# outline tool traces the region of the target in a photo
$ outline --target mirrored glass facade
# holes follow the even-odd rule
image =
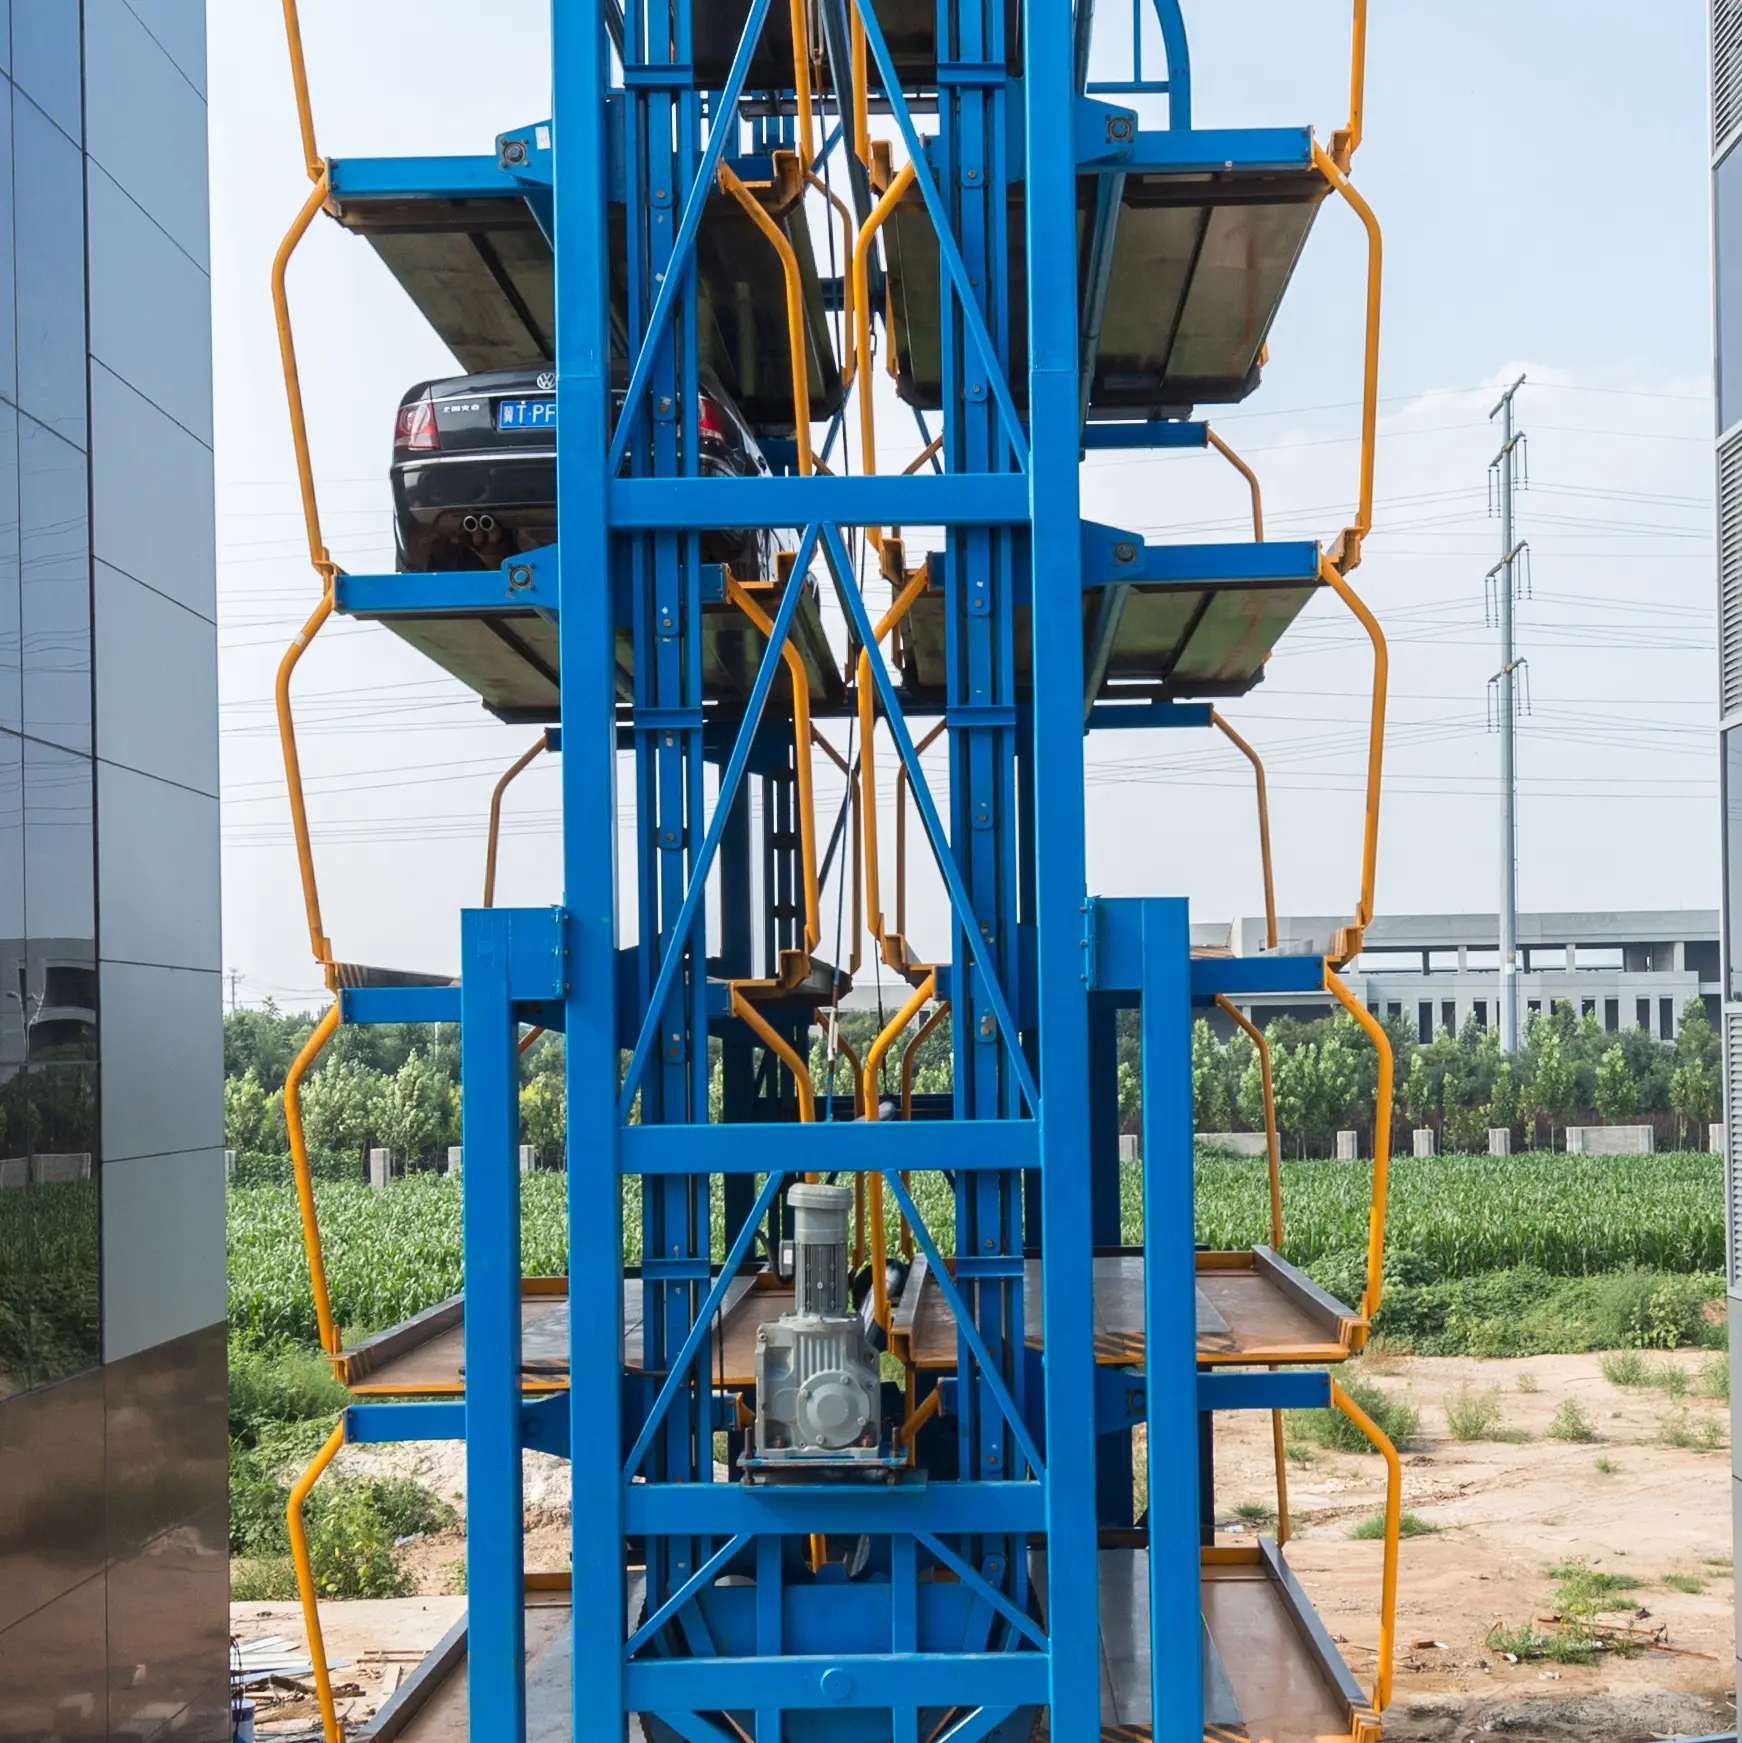
[[[216,709],[203,20],[202,0],[0,0],[0,614],[0,1739],[229,1738],[221,1032],[217,946]],[[165,562],[165,531],[139,510],[172,502],[187,539]],[[141,345],[136,310],[155,309],[153,345]]]

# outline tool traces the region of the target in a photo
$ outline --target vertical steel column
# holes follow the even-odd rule
[[[462,914],[461,1041],[464,1241],[466,1258],[464,1335],[466,1428],[469,1715],[472,1733],[517,1743],[525,1734],[523,1506],[520,1416],[521,1354],[518,1057],[510,994],[509,965],[512,910],[468,910]]]
[[[1145,1283],[1145,1363],[1147,1382],[1149,1513],[1148,1552],[1152,1713],[1155,1737],[1197,1737],[1203,1722],[1197,1463],[1200,1416],[1197,1397],[1192,1116],[1190,1064],[1190,947],[1187,903],[1179,899],[1150,899],[1143,906],[1141,994]]]
[[[1063,0],[1036,0],[1024,9],[1029,325],[1030,509],[1032,532],[1033,754],[1036,816],[1037,936],[1043,1244],[1051,1734],[1057,1743],[1096,1743],[1100,1733],[1098,1560],[1094,1497],[1094,1397],[1092,1263],[1088,1179],[1085,812],[1082,716],[1083,654],[1080,545],[1074,48],[1071,9]]]
[[[1109,994],[1091,995],[1089,1003],[1089,1103],[1091,1234],[1095,1248],[1118,1247],[1122,1240],[1122,1213],[1118,1063],[1119,1013]],[[1101,1526],[1128,1527],[1133,1523],[1133,1450],[1130,1432],[1097,1434],[1095,1447],[1097,1518]]]
[[[623,1735],[625,1623],[622,1450],[622,1229],[618,1154],[616,670],[606,460],[610,417],[606,90],[610,64],[604,17],[611,0],[552,0],[558,437],[559,577],[569,607],[561,612],[563,876],[570,931],[565,1057],[570,1255],[570,1446],[573,1493],[587,1498],[572,1519],[572,1735]],[[493,1722],[472,1732],[479,1739],[504,1734]]]

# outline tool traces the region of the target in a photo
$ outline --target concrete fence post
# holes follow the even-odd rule
[[[528,1175],[535,1171],[536,1163],[536,1153],[533,1146],[524,1144],[519,1147],[519,1170],[522,1175]]]
[[[1432,1127],[1414,1129],[1412,1133],[1413,1145],[1413,1155],[1418,1158],[1433,1158],[1436,1154],[1436,1134]]]
[[[385,1148],[374,1148],[369,1151],[369,1183],[373,1190],[385,1190],[390,1181],[392,1157],[390,1150]]]
[[[1340,1161],[1354,1161],[1359,1159],[1358,1134],[1355,1130],[1339,1130],[1336,1135],[1336,1158]]]
[[[1489,1127],[1488,1134],[1488,1153],[1493,1156],[1509,1156],[1512,1152],[1512,1136],[1511,1127]]]
[[[445,1173],[451,1176],[458,1176],[462,1170],[462,1147],[458,1145],[452,1145],[447,1148],[446,1154]]]

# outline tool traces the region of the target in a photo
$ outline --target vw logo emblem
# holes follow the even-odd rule
[[[540,372],[536,380],[536,387],[540,390],[554,390],[556,379],[553,372]]]

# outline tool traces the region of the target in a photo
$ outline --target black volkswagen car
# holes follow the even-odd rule
[[[403,398],[396,419],[392,471],[398,569],[403,573],[493,568],[515,555],[552,543],[557,539],[555,374],[549,367],[480,373],[418,384]],[[703,476],[761,477],[771,471],[743,417],[712,378],[705,378],[698,405],[699,468]],[[763,532],[725,530],[702,535],[702,561],[728,564],[742,581],[765,579],[774,575],[775,541]],[[620,410],[626,390],[620,382],[613,401]]]

